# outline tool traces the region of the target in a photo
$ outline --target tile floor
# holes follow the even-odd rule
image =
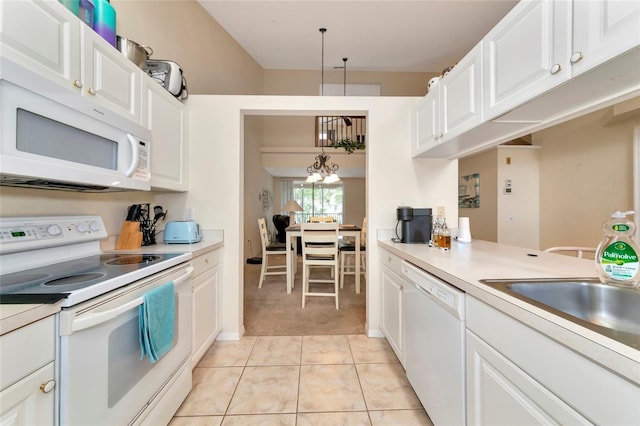
[[[402,367],[385,339],[369,338],[364,335],[319,335],[315,336],[258,336],[244,337],[239,341],[215,341],[193,372],[193,388],[171,422],[169,426],[202,425],[380,425],[432,425],[409,383]]]

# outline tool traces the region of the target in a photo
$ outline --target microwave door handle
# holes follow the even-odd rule
[[[102,324],[143,303],[143,297],[139,297],[118,307],[105,311],[95,313],[91,313],[84,315],[80,318],[75,318],[71,324],[71,332],[76,332]],[[183,275],[173,281],[175,286],[179,285],[182,282],[190,277],[194,267],[189,267]]]
[[[130,143],[132,152],[132,159],[131,164],[129,168],[125,173],[126,177],[131,177],[136,170],[138,166],[139,161],[138,142],[131,134],[127,133],[126,136]]]

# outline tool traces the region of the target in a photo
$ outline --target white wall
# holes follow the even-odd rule
[[[498,208],[497,223],[498,228],[497,237],[499,243],[538,249],[540,244],[540,223],[539,214],[540,208],[539,147],[521,146],[500,146],[497,150],[497,204]],[[504,194],[505,180],[510,180],[512,186],[510,194]]]
[[[541,146],[540,157],[540,190],[542,194],[540,208],[540,245],[543,249],[554,246],[596,246],[602,237],[601,226],[615,210],[632,210],[634,185],[633,170],[633,130],[640,122],[640,116],[636,115],[624,120],[616,120],[609,107],[532,134],[533,144]]]
[[[460,177],[478,173],[480,177],[480,206],[477,208],[459,208],[458,212],[460,216],[465,216],[469,218],[471,233],[473,239],[477,239],[497,242],[498,235],[497,224],[498,193],[497,174],[497,149],[492,150],[468,157],[459,160],[459,175]]]
[[[265,218],[269,230],[273,236],[275,231],[272,219],[273,214],[279,211],[280,206],[275,203],[274,178],[262,167],[260,149],[262,145],[262,117],[253,116],[245,118],[244,133],[245,164],[244,169],[244,231],[245,235],[243,259],[261,255],[261,241],[257,222],[258,218]],[[262,201],[263,190],[269,191],[270,195],[266,208]]]
[[[243,243],[246,239],[242,221],[245,204],[243,193],[244,183],[244,136],[243,115],[309,115],[343,113],[368,115],[369,135],[367,150],[367,211],[369,232],[367,280],[367,328],[370,335],[380,335],[380,284],[377,246],[372,242],[378,229],[393,229],[396,225],[395,208],[402,204],[425,207],[444,205],[450,213],[457,211],[457,161],[426,159],[412,160],[410,152],[412,133],[412,110],[419,98],[328,97],[230,96],[203,96],[190,96],[189,103],[191,148],[190,153],[190,189],[185,202],[199,211],[208,212],[199,220],[204,229],[224,229],[225,240],[222,284],[223,330],[220,339],[238,338],[243,332]]]

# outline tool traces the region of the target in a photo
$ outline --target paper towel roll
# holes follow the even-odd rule
[[[459,217],[458,232],[457,242],[468,243],[472,241],[470,230],[469,217]]]

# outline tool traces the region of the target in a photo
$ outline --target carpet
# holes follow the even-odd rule
[[[307,297],[305,309],[301,308],[301,282],[302,268],[301,257],[298,256],[298,269],[291,294],[286,294],[286,279],[285,275],[266,276],[261,289],[258,288],[261,264],[244,264],[244,316],[245,336],[263,336],[336,335],[364,334],[366,315],[366,282],[362,274],[361,279],[361,294],[355,294],[355,275],[345,276],[345,283],[339,294],[339,309],[335,310],[335,299],[331,297]],[[278,263],[270,258],[270,262]]]

